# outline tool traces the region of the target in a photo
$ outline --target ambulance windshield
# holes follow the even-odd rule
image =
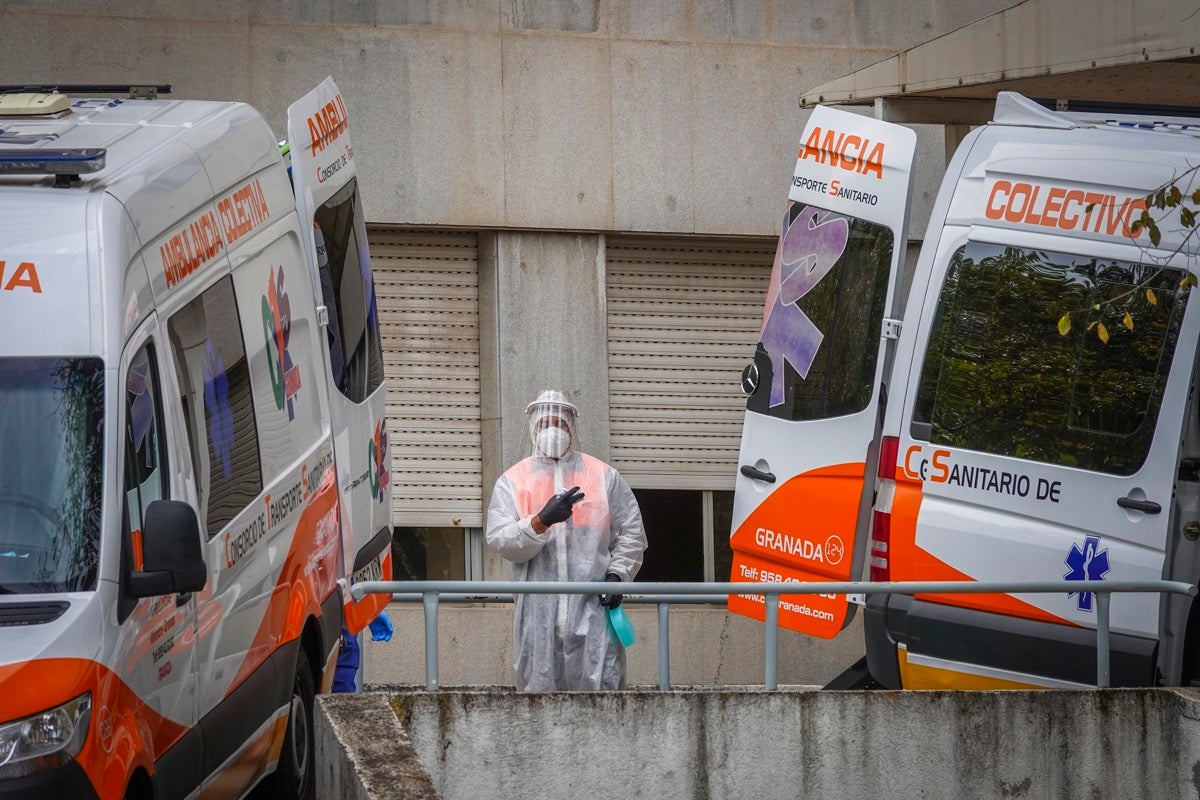
[[[99,358],[38,358],[0,358],[0,509],[0,595],[94,590],[98,572],[103,440],[103,365]]]

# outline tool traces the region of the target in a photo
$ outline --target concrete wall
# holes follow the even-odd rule
[[[603,694],[429,693],[393,692],[321,697],[317,725],[328,732],[332,719],[344,728],[373,731],[375,757],[398,766],[409,747],[436,790],[444,799],[630,797],[783,800],[863,800],[867,798],[1117,800],[1196,798],[1200,790],[1200,697],[1194,689],[1007,692],[623,692]],[[406,798],[421,783],[372,771],[370,798]],[[354,743],[324,734],[319,764],[355,756]],[[369,723],[368,709],[393,710],[399,722]],[[341,797],[347,786],[318,784],[318,796]],[[395,749],[380,755],[379,737],[394,736]]]
[[[515,0],[355,0],[223,0],[198,4],[184,0],[0,0],[0,83],[170,83],[178,97],[244,100],[260,109],[282,139],[286,104],[331,74],[346,97],[361,165],[366,206],[373,222],[494,228],[645,231],[750,235],[774,235],[806,114],[797,107],[800,92],[1012,4],[1013,0],[868,2],[861,0],[686,0],[682,2]],[[926,178],[941,171],[940,140],[936,131],[922,149]]]
[[[743,686],[764,684],[764,626],[760,622],[729,613],[722,606],[672,606],[669,617],[671,686]],[[439,609],[438,674],[440,686],[513,686],[512,608],[511,604],[445,604]],[[860,614],[838,638],[826,641],[780,629],[778,639],[777,678],[780,685],[823,686],[865,654]],[[394,603],[387,609],[396,632],[390,642],[364,641],[363,685],[426,685],[424,623],[422,605]],[[627,682],[629,686],[659,686],[657,607],[625,604],[637,634],[637,642],[627,650]]]

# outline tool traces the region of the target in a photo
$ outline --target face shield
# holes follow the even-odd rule
[[[554,390],[547,390],[542,392],[536,400],[527,407],[526,411],[529,418],[529,430],[532,447],[532,455],[557,460],[562,458],[577,444],[576,433],[577,409],[562,393]]]

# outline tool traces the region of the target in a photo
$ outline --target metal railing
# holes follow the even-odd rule
[[[669,690],[669,605],[676,604],[725,602],[730,595],[764,595],[765,606],[764,685],[769,690],[777,689],[777,642],[780,595],[841,594],[851,595],[892,594],[995,594],[1094,593],[1096,598],[1097,666],[1097,688],[1110,686],[1110,644],[1109,611],[1112,592],[1198,594],[1197,585],[1175,581],[1061,581],[1031,582],[914,581],[886,583],[864,582],[749,583],[655,582],[634,582],[620,585],[625,602],[658,605],[658,628],[659,690]],[[425,618],[426,689],[438,690],[438,602],[511,601],[514,594],[608,594],[614,585],[594,582],[508,581],[368,581],[353,585],[351,592],[357,601],[367,594],[388,593],[397,601],[423,602]]]

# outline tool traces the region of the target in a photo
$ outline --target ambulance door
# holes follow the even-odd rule
[[[1200,327],[1200,310],[1189,296],[1186,269],[1151,258],[1134,246],[1040,237],[977,227],[939,245],[928,313],[916,331],[916,359],[901,425],[889,547],[892,580],[1066,581],[1154,580],[1162,577],[1175,503],[1181,436]],[[909,613],[909,633],[921,625],[928,635],[911,635],[899,657],[905,687],[964,685],[924,680],[946,670],[1039,685],[1092,684],[1095,679],[1094,633],[1098,601],[1089,591],[1055,594],[1025,594],[918,596]],[[1111,596],[1113,685],[1152,684],[1161,605],[1158,593]],[[997,626],[998,614],[1007,616],[1003,631],[965,637],[963,629]],[[934,635],[933,617],[960,632]],[[1034,663],[1031,653],[1055,653]]]
[[[311,261],[312,284],[327,317],[325,340],[335,461],[342,515],[342,588],[356,581],[391,578],[391,479],[386,418],[386,386],[376,298],[346,105],[332,78],[327,79],[288,109],[288,128],[296,202]],[[379,594],[354,604],[344,590],[347,629],[356,634],[386,606],[387,598]]]
[[[163,770],[162,785],[173,784],[177,790],[190,790],[199,778],[201,749],[199,737],[187,732],[194,730],[197,716],[196,601],[193,593],[123,600],[117,614],[120,625],[116,646],[118,673],[139,700],[152,712],[141,716],[138,727],[148,739],[144,743]],[[145,332],[157,326],[151,320],[122,358],[120,374],[123,388],[121,404],[123,535],[124,570],[142,570],[143,522],[150,503],[164,499],[186,500],[182,486],[171,486],[172,462],[187,458],[175,449],[168,454],[167,396],[163,389],[165,349],[157,339],[147,337]],[[98,712],[103,727],[105,716],[117,710],[101,707]],[[166,761],[161,761],[165,751],[170,751]]]
[[[755,357],[742,376],[748,398],[736,482],[731,542],[733,553],[731,581],[843,581],[859,578],[873,487],[878,426],[885,397],[884,382],[896,329],[894,314],[905,259],[907,215],[915,135],[910,129],[834,109],[817,107],[805,127],[784,214]],[[852,618],[845,595],[807,595],[782,598],[778,623],[783,627],[826,638],[834,637]],[[764,597],[736,594],[729,599],[730,611],[764,620]]]

